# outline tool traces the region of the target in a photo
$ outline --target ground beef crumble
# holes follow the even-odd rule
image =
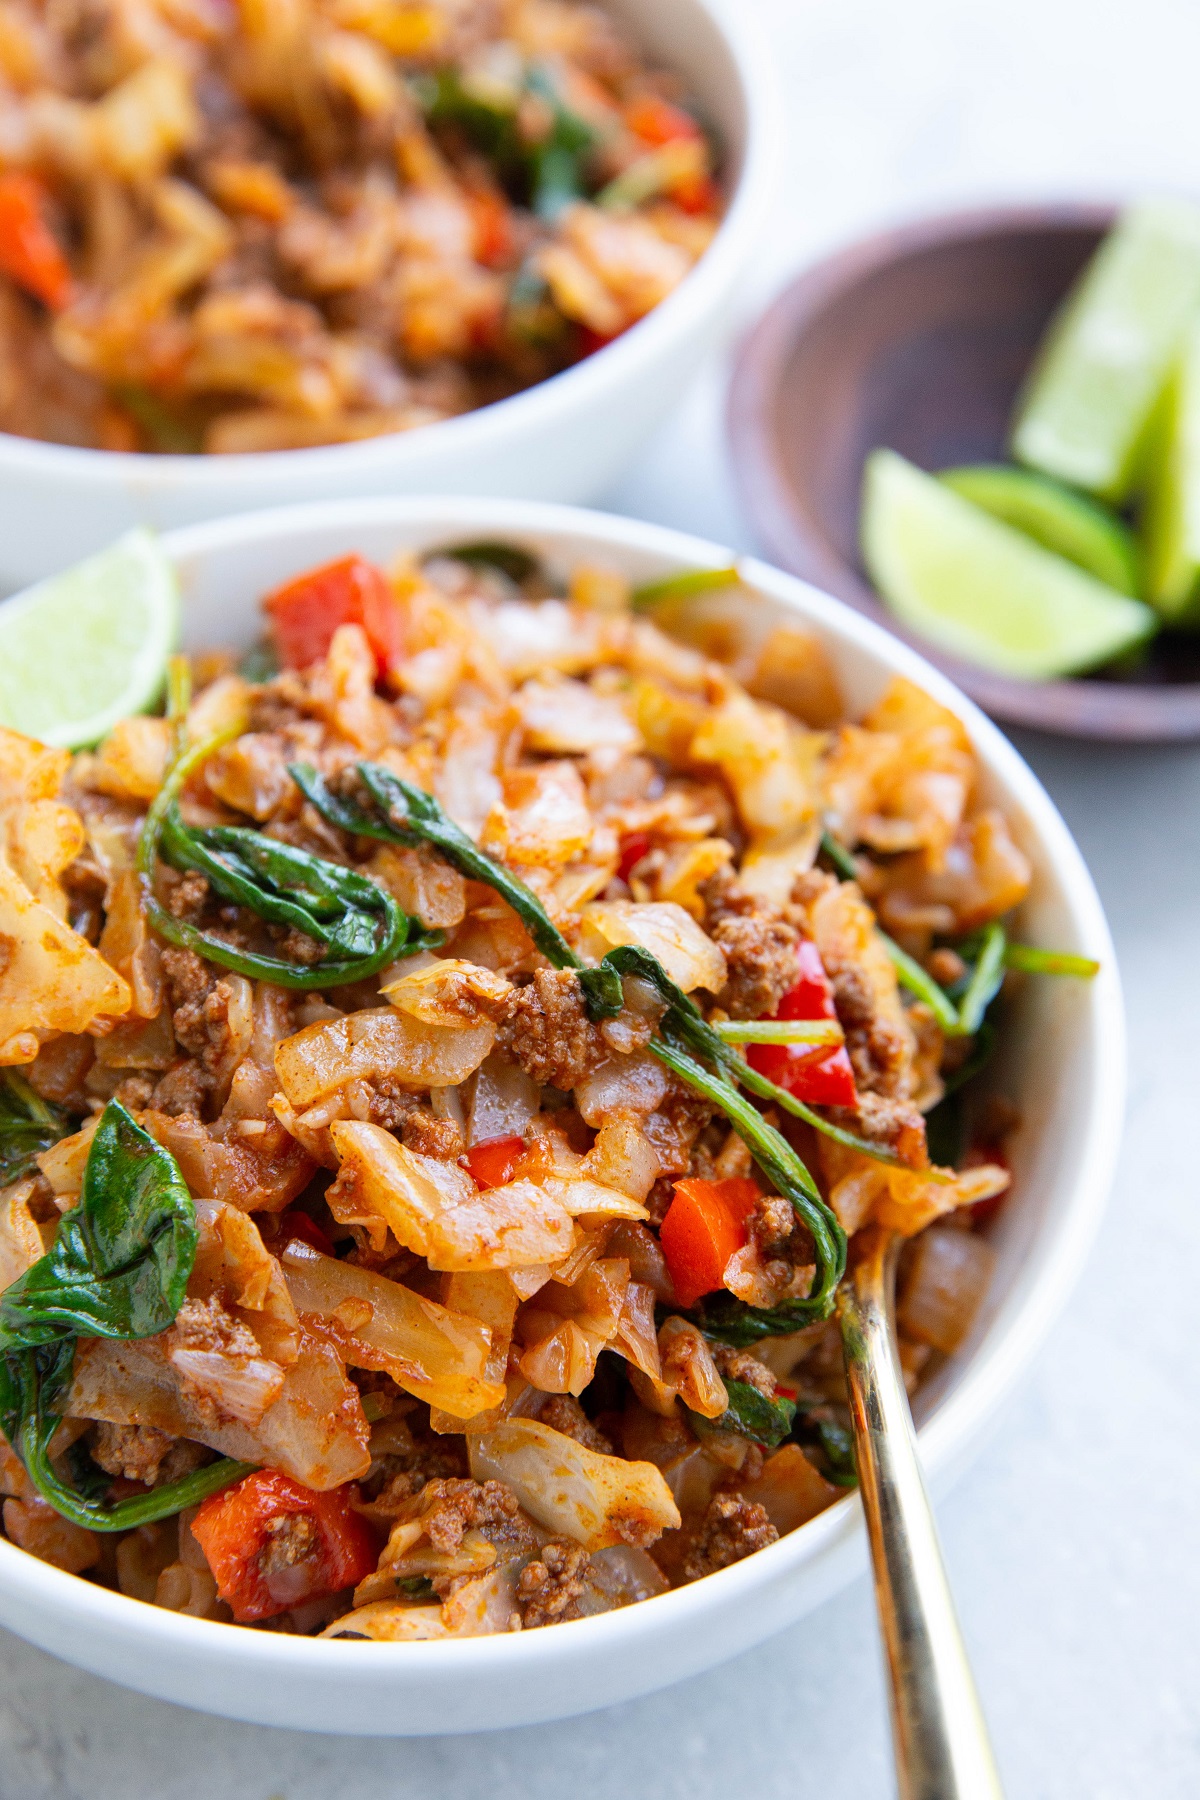
[[[415,1433],[407,1421],[389,1420],[388,1425],[388,1450],[374,1456],[371,1469],[359,1488],[364,1498],[363,1510],[382,1523],[400,1514],[411,1499],[435,1481],[462,1478],[466,1470],[461,1441],[454,1437]]]
[[[129,1425],[100,1421],[93,1427],[88,1446],[93,1461],[106,1473],[154,1487],[177,1479],[208,1462],[211,1453],[202,1446],[150,1426]]]
[[[905,1163],[913,1167],[923,1167],[927,1161],[925,1121],[918,1108],[909,1100],[860,1091],[858,1108],[854,1109],[830,1109],[830,1118],[871,1141],[895,1150]]]
[[[539,1416],[541,1422],[570,1437],[586,1448],[602,1454],[612,1454],[613,1446],[609,1439],[593,1425],[578,1400],[569,1395],[552,1395],[542,1406]]]
[[[195,870],[181,873],[171,870],[161,876],[167,910],[177,920],[194,923],[199,919],[208,900],[210,890],[207,878]]]
[[[158,1110],[176,1116],[188,1113],[200,1116],[205,1098],[215,1085],[219,1065],[228,1052],[230,1034],[227,1014],[233,993],[227,981],[218,979],[210,966],[191,950],[167,947],[161,952],[176,1044],[187,1054],[161,1077],[148,1101]],[[182,883],[173,892],[184,891]]]
[[[752,1387],[766,1398],[773,1398],[776,1390],[776,1380],[772,1371],[749,1351],[713,1341],[710,1347],[716,1365],[723,1378],[743,1383]]]
[[[516,1495],[505,1483],[494,1480],[451,1479],[429,1481],[422,1493],[421,1523],[433,1549],[448,1556],[458,1550],[467,1530],[481,1530],[492,1542],[509,1542],[522,1537],[528,1529],[521,1515]]]
[[[536,1082],[568,1092],[610,1056],[610,1049],[599,1027],[589,1019],[579,979],[572,970],[536,970],[531,983],[509,995],[506,1016],[500,1025],[496,1045],[510,1061],[516,1061]]]
[[[460,1129],[454,1120],[438,1116],[414,1094],[406,1091],[390,1078],[384,1077],[371,1083],[370,1122],[399,1133],[405,1146],[416,1153],[447,1161],[455,1160],[465,1148]]]
[[[268,1539],[259,1555],[258,1562],[260,1572],[267,1581],[302,1562],[310,1560],[319,1552],[320,1540],[317,1525],[307,1514],[283,1513],[268,1519],[264,1526]]]
[[[701,1524],[693,1535],[683,1562],[683,1574],[688,1581],[695,1580],[728,1566],[777,1541],[780,1535],[760,1503],[748,1501],[736,1494],[718,1493],[710,1502]]]
[[[711,1171],[711,1161],[703,1167],[693,1167],[693,1146],[714,1117],[715,1107],[672,1075],[667,1094],[657,1110],[645,1119],[643,1128],[658,1156],[662,1178],[686,1175],[708,1175]]]
[[[759,1251],[767,1278],[782,1291],[790,1287],[798,1270],[811,1267],[816,1257],[812,1235],[799,1219],[791,1203],[780,1195],[766,1194],[759,1197],[748,1219],[749,1234]]]
[[[878,1015],[867,979],[854,963],[834,957],[825,957],[825,967],[834,991],[835,1008],[845,1033],[847,1048],[859,1093],[876,1093],[891,1098],[902,1098],[909,1074],[911,1047],[905,1034],[894,1025]]]
[[[581,1545],[565,1540],[551,1540],[543,1546],[538,1556],[523,1569],[518,1580],[516,1598],[519,1623],[524,1628],[529,1629],[581,1616],[580,1599],[587,1590],[591,1556]]]
[[[701,890],[706,906],[706,929],[727,958],[728,982],[718,1001],[734,1019],[754,1019],[773,1015],[784,995],[796,984],[798,974],[796,952],[800,934],[779,909],[744,889],[727,869],[711,877]]]

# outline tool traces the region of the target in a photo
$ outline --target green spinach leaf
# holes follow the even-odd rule
[[[147,918],[159,936],[225,968],[297,991],[322,990],[364,979],[401,957],[441,943],[443,936],[422,934],[384,889],[363,875],[239,826],[189,829],[180,818],[177,801],[184,782],[230,734],[222,732],[179,757],[146,817],[137,856]],[[216,895],[246,907],[269,924],[295,927],[324,947],[329,954],[309,965],[245,950],[170,914],[152,891],[156,864],[160,857],[174,867],[203,873]]]
[[[727,1411],[711,1421],[689,1411],[689,1418],[693,1428],[699,1437],[722,1433],[734,1433],[769,1449],[775,1449],[790,1435],[796,1412],[796,1403],[788,1398],[768,1398],[751,1384],[726,1378],[725,1383],[729,1398]]]
[[[0,1186],[6,1186],[24,1178],[33,1171],[36,1157],[72,1130],[65,1114],[41,1099],[22,1076],[10,1068],[0,1086]]]
[[[90,1148],[80,1204],[61,1219],[53,1247],[0,1295],[0,1354],[37,1347],[77,1334],[129,1339],[157,1334],[171,1324],[184,1298],[197,1247],[194,1205],[174,1158],[139,1126],[120,1103],[112,1100],[105,1109]]]
[[[460,562],[472,567],[499,571],[518,588],[540,572],[541,564],[534,554],[516,545],[501,541],[481,540],[446,547],[430,552],[424,560],[444,558]]]
[[[155,1335],[171,1325],[185,1296],[198,1242],[193,1202],[174,1158],[139,1126],[115,1099],[104,1110],[89,1152],[80,1204],[62,1218],[52,1248],[0,1295],[0,1426],[41,1494],[65,1517],[94,1530],[113,1531],[170,1515],[234,1479],[246,1468],[227,1459],[145,1495],[106,1508],[90,1479],[84,1489],[72,1487],[55,1468],[49,1452],[70,1378],[78,1336],[136,1339]]]
[[[811,1459],[829,1483],[849,1488],[858,1485],[853,1432],[849,1424],[845,1422],[845,1408],[823,1403],[799,1403],[790,1437],[806,1452],[812,1451]]]

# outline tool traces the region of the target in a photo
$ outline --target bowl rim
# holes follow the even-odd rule
[[[1067,199],[968,208],[912,217],[841,246],[792,278],[741,340],[728,390],[725,419],[739,496],[766,549],[788,570],[825,588],[918,651],[993,717],[1057,734],[1131,742],[1185,740],[1200,737],[1200,682],[1155,686],[1077,678],[1038,683],[992,673],[941,651],[909,630],[884,605],[866,579],[831,547],[823,533],[811,524],[776,451],[775,403],[787,364],[802,338],[851,292],[891,268],[937,249],[980,241],[1071,230],[1105,232],[1120,211],[1116,199]]]
[[[1042,1342],[1076,1282],[1102,1213],[1122,1133],[1125,1084],[1124,1020],[1117,961],[1100,901],[1079,849],[1038,778],[995,726],[920,655],[841,602],[753,558],[740,562],[748,585],[801,611],[820,633],[912,679],[963,719],[983,767],[1003,784],[1023,813],[1027,832],[1054,870],[1079,949],[1102,962],[1101,974],[1088,987],[1078,1029],[1092,1048],[1094,1068],[1078,1165],[1055,1179],[1067,1193],[1031,1267],[1018,1271],[1013,1290],[948,1394],[939,1398],[918,1433],[923,1466],[934,1481],[956,1469]],[[263,1633],[168,1612],[69,1575],[0,1540],[0,1590],[26,1612],[52,1613],[83,1634],[173,1662],[190,1654],[201,1667],[240,1667],[248,1679],[285,1678],[299,1668],[335,1682],[368,1676],[467,1679],[506,1672],[521,1680],[560,1667],[564,1655],[582,1662],[638,1638],[674,1640],[694,1622],[839,1556],[845,1570],[862,1563],[866,1544],[858,1495],[850,1495],[763,1551],[700,1581],[614,1612],[568,1622],[570,1628],[439,1642],[361,1643]],[[284,557],[308,529],[356,530],[382,525],[419,530],[433,541],[456,530],[582,540],[674,566],[728,567],[730,550],[667,527],[552,503],[414,497],[298,505],[212,521],[163,534],[162,545],[185,572],[188,565],[225,550],[274,544]]]
[[[433,450],[446,457],[501,448],[515,435],[534,435],[601,400],[616,383],[627,387],[720,304],[763,227],[778,159],[779,97],[760,26],[750,9],[734,0],[685,0],[713,26],[733,66],[743,121],[740,166],[727,208],[712,242],[676,289],[616,339],[561,372],[505,398],[440,421],[354,443],[281,451],[212,455],[114,451],[52,443],[0,431],[0,480],[23,469],[77,488],[134,490],[146,502],[182,489],[202,495],[231,482],[285,484],[289,470],[311,483],[336,466],[341,480],[358,471],[365,479],[382,463],[419,462]]]

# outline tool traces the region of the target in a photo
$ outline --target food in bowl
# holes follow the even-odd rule
[[[974,755],[961,721],[904,679],[850,725],[820,641],[787,621],[758,631],[731,569],[634,589],[612,568],[578,565],[562,585],[519,546],[484,542],[382,569],[351,555],[292,580],[266,598],[269,640],[244,664],[219,653],[172,664],[165,717],[134,715],[76,758],[5,731],[7,861],[0,874],[10,961],[0,976],[6,1066],[0,1364],[5,1534],[31,1553],[161,1607],[278,1630],[407,1642],[532,1627],[629,1604],[728,1566],[833,1504],[853,1477],[833,1306],[850,1236],[874,1224],[910,1238],[898,1312],[904,1368],[913,1383],[962,1341],[991,1272],[991,1249],[974,1228],[1007,1191],[1002,1104],[964,1107],[964,1090],[994,1040],[1005,969],[1086,975],[1094,966],[1010,942],[1001,920],[1023,900],[1031,873],[1000,812],[976,798]]]
[[[0,431],[56,442],[125,451],[260,452],[353,442],[460,414],[549,377],[620,334],[677,286],[711,241],[722,212],[714,144],[674,74],[648,65],[608,13],[575,0],[427,0],[244,0],[236,6],[201,0],[151,7],[136,22],[113,0],[86,6],[8,8],[0,57],[4,119],[0,150]]]

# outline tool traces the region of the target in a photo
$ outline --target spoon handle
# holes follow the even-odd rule
[[[861,1492],[868,1526],[876,1597],[890,1680],[893,1738],[900,1800],[1004,1800],[946,1575],[932,1513],[919,1466],[908,1403],[899,1369],[891,1318],[898,1239],[876,1228],[855,1242],[860,1252],[839,1292],[839,1313]]]

